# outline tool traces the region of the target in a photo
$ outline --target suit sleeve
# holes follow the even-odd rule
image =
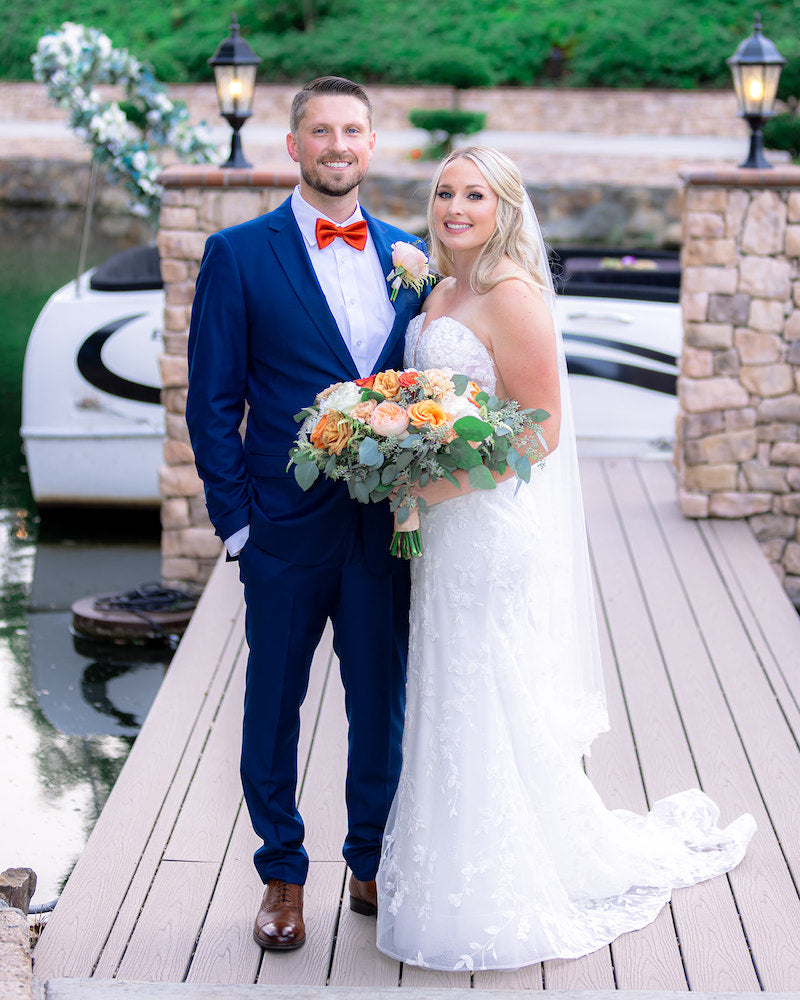
[[[248,319],[242,280],[236,257],[225,234],[218,233],[208,238],[197,281],[192,311],[188,346],[189,378],[186,417],[198,472],[204,484],[209,517],[219,536],[224,540],[250,523],[250,489],[240,432],[245,406],[248,364]]]

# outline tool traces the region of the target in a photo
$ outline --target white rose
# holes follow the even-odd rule
[[[320,412],[323,413],[332,410],[345,414],[349,414],[355,406],[361,402],[361,389],[352,382],[347,382],[338,387],[323,400],[320,406]]]
[[[441,399],[441,405],[451,414],[454,421],[465,416],[475,416],[479,414],[479,410],[466,394],[462,395],[458,395],[454,392],[449,392]]]

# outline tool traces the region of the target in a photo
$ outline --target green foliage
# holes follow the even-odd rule
[[[427,83],[452,86],[456,89],[465,89],[487,87],[492,83],[492,75],[487,61],[479,53],[465,58],[463,49],[459,46],[451,46],[431,52],[421,58],[415,68],[415,74],[420,81]]]
[[[240,0],[235,7],[243,35],[263,60],[259,77],[265,81],[301,81],[326,73],[339,73],[362,81],[401,84],[440,82],[460,88],[487,85],[549,85],[549,56],[556,46],[563,57],[561,84],[586,87],[730,87],[730,73],[725,61],[751,32],[755,7],[749,0],[611,0],[447,0],[412,9],[403,0],[257,0]],[[207,60],[227,33],[231,9],[199,0],[170,0],[162,5],[142,0],[113,5],[101,0],[6,0],[0,44],[0,76],[7,79],[30,79],[30,57],[41,34],[68,19],[103,30],[118,46],[153,64],[159,78],[170,81],[212,80]],[[782,97],[800,96],[800,42],[797,31],[800,0],[764,0],[758,6],[765,32],[788,59],[780,92]]]
[[[458,135],[469,135],[479,131],[485,126],[486,113],[450,108],[447,109],[412,109],[409,113],[409,121],[415,127],[423,129],[430,133],[431,139],[427,154],[430,159],[438,159],[446,155],[452,150],[454,137]]]
[[[781,114],[767,121],[763,129],[764,145],[771,149],[788,150],[793,160],[797,161],[800,156],[800,118],[792,114]]]

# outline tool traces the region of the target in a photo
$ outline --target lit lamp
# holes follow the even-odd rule
[[[752,132],[748,157],[741,167],[762,169],[771,168],[771,164],[764,158],[762,128],[767,119],[775,115],[774,106],[780,74],[786,61],[773,43],[762,35],[760,17],[756,13],[752,35],[740,44],[734,54],[726,61],[731,68],[739,109],[739,115],[747,121]]]
[[[233,14],[229,37],[220,43],[213,57],[207,61],[213,68],[221,116],[225,117],[233,130],[230,155],[222,168],[246,168],[252,166],[243,156],[239,131],[247,119],[251,116],[257,66],[261,61],[246,41],[240,37],[236,14]]]

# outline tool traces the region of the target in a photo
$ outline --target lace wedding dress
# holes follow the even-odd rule
[[[547,959],[578,957],[654,920],[674,889],[730,871],[742,858],[756,824],[747,814],[720,831],[716,806],[697,788],[664,799],[646,816],[606,810],[581,767],[581,757],[596,734],[607,727],[602,687],[580,675],[597,650],[583,647],[575,610],[575,575],[564,563],[565,530],[551,514],[558,501],[548,483],[547,467],[559,450],[525,484],[507,481],[493,491],[476,491],[437,505],[421,515],[422,556],[412,562],[412,607],[402,774],[387,825],[379,873],[378,948],[398,960],[436,969],[512,969]],[[422,315],[413,321],[407,333],[406,365],[420,369],[448,366],[493,392],[496,380],[488,351],[467,327],[446,316],[431,322],[424,332]]]

